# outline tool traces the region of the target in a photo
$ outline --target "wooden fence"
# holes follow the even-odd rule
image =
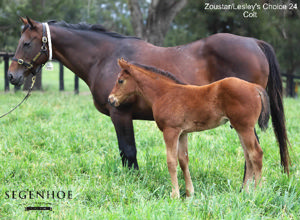
[[[290,97],[297,97],[298,95],[298,87],[300,84],[300,76],[290,75],[283,73],[281,75],[283,79],[284,82],[286,82],[286,87],[285,92],[286,90],[286,95]]]
[[[0,57],[3,57],[4,63],[4,91],[9,91],[10,89],[8,76],[7,74],[9,66],[9,62],[10,58],[14,56],[14,53],[0,52]],[[64,91],[64,66],[60,63],[59,62],[60,67],[59,68],[59,91]],[[77,94],[79,93],[79,79],[77,75],[75,75],[74,80],[74,93]],[[15,86],[15,90],[19,90],[20,88],[21,87]],[[57,62],[56,60],[55,62]]]

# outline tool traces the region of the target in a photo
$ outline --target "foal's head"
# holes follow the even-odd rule
[[[137,93],[137,85],[135,81],[131,75],[132,68],[131,64],[126,61],[123,58],[118,60],[118,63],[121,68],[121,72],[119,74],[116,82],[108,98],[108,102],[115,107],[117,107],[121,104],[123,104],[133,95]]]

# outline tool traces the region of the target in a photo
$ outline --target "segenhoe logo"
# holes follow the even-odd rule
[[[15,200],[25,200],[31,203],[36,203],[35,200],[39,201],[38,203],[39,204],[52,204],[50,200],[56,200],[54,201],[61,200],[69,200],[73,199],[73,195],[72,191],[62,191],[64,190],[56,191],[52,191],[42,190],[38,191],[24,190],[19,190],[21,191],[15,190],[10,190],[12,191],[7,191],[5,192],[5,196],[4,198],[8,200],[10,199]],[[40,211],[47,210],[52,211],[52,207],[48,206],[38,206],[34,205],[36,206],[29,206],[25,207],[25,211],[42,210]],[[39,202],[42,200],[46,201],[44,202]]]
[[[27,191],[21,190],[23,191],[6,191],[5,194],[5,199],[47,199],[72,199],[72,191]]]

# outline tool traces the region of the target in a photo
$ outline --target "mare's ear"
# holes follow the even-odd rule
[[[20,21],[25,25],[28,23],[26,19],[20,16],[19,17]]]
[[[32,21],[28,16],[26,16],[28,24],[30,25],[30,29],[35,29],[36,25],[36,23],[33,19]]]
[[[118,60],[118,65],[123,69],[128,71],[129,73],[130,68],[130,64],[125,60],[122,58]]]

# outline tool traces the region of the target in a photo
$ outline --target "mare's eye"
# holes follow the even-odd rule
[[[118,82],[120,84],[122,84],[124,81],[125,80],[119,79]]]

